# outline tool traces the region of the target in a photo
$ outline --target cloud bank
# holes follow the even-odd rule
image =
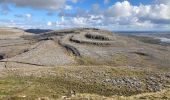
[[[155,2],[157,3],[146,5],[141,4],[138,6],[131,5],[129,1],[117,2],[106,9],[105,10],[101,9],[100,9],[99,5],[96,4],[91,7],[93,8],[89,11],[88,11],[77,9],[77,12],[73,14],[62,12],[59,15],[67,19],[66,21],[61,23],[63,23],[68,27],[72,25],[67,24],[69,23],[73,24],[73,26],[82,26],[86,27],[91,26],[91,27],[108,28],[116,28],[114,27],[121,28],[119,27],[124,28],[129,29],[127,28],[141,29],[162,28],[170,28],[170,11],[169,13],[170,8],[169,1],[165,0],[159,0]],[[58,24],[58,23],[59,22],[55,23]]]
[[[79,7],[75,7],[71,5],[67,2],[71,2],[75,4],[79,2],[81,0],[1,0],[0,2],[4,5],[10,4],[14,4],[17,7],[22,7],[20,8],[28,7],[32,9],[38,9],[50,11],[47,14],[47,16],[56,16],[56,20],[50,20],[50,18],[41,24],[48,28],[61,28],[82,27],[92,27],[110,29],[110,30],[115,29],[146,29],[169,29],[170,27],[170,0],[155,0],[152,4],[143,5],[145,4],[133,5],[128,1],[117,2],[110,5],[103,9],[100,4],[93,4],[91,8],[89,9],[84,9]],[[21,15],[16,14],[15,17],[26,18],[30,18],[34,17],[32,16],[29,11],[27,14],[19,14]],[[9,7],[5,6],[4,7],[0,7],[0,11],[6,13],[10,10],[7,8]],[[112,0],[103,0],[103,4],[105,5],[109,4]],[[57,15],[53,14],[57,12]]]

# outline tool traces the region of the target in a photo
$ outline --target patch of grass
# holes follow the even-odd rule
[[[134,77],[138,77],[142,78],[148,74],[149,73],[143,70],[139,70],[124,68],[112,68],[110,72],[112,76],[125,76]]]
[[[105,65],[110,66],[115,65],[115,62],[111,61],[99,60],[95,59],[97,58],[85,57],[78,57],[74,59],[78,60],[77,61],[79,66],[80,65],[86,65],[84,66],[94,65],[101,65],[99,66]]]
[[[0,98],[4,97],[5,96],[12,95],[13,93],[21,90],[21,87],[25,87],[27,85],[24,83],[25,82],[19,79],[15,80],[15,78],[13,77],[6,77],[4,78],[0,78]]]
[[[127,96],[136,94],[141,93],[141,91],[137,91],[134,89],[129,89],[129,88],[125,86],[119,87],[108,84],[102,83],[102,81],[86,81],[86,79],[83,79],[83,81],[75,79],[74,78],[74,74],[75,72],[77,76],[86,74],[90,74],[90,72],[94,73],[95,68],[97,69],[95,70],[101,71],[106,70],[106,73],[110,76],[117,77],[121,76],[138,77],[144,77],[146,74],[146,72],[142,70],[139,70],[124,68],[100,66],[93,67],[93,69],[90,65],[89,67],[80,69],[81,70],[83,70],[81,74],[77,75],[76,70],[77,72],[78,67],[76,67],[72,68],[67,66],[68,67],[67,69],[69,70],[66,70],[62,67],[58,68],[58,67],[52,69],[53,72],[60,75],[46,74],[42,73],[43,76],[35,74],[31,74],[27,76],[23,75],[20,73],[9,72],[8,76],[2,78],[1,76],[0,81],[0,99],[4,99],[8,98],[13,100],[24,99],[30,100],[34,99],[47,97],[51,99],[56,99],[62,97],[60,96],[65,96],[70,97],[71,95],[71,91],[74,91],[79,94],[83,94],[85,93],[92,94],[96,94],[102,96],[106,96],[106,97],[114,95],[122,95]],[[66,73],[71,74],[69,77],[65,77],[64,74]],[[100,76],[96,77],[94,74],[95,79],[100,79]],[[92,73],[91,75],[86,78],[91,78],[93,74]],[[50,69],[46,72],[50,73]],[[87,69],[89,73],[85,73]],[[101,67],[103,69],[98,69]],[[44,68],[42,72],[45,71]],[[36,69],[39,70],[40,72],[40,69]],[[73,77],[70,76],[73,75]]]
[[[113,57],[113,62],[117,65],[122,65],[120,66],[124,65],[128,65],[128,56],[127,58],[126,54],[120,53],[116,53],[118,54],[114,54]]]
[[[170,90],[168,89],[169,90],[160,91],[162,92],[150,93],[145,93],[137,95],[130,96],[126,97],[127,96],[119,96],[115,95],[110,97],[100,96],[102,95],[90,94],[78,94],[73,97],[70,97],[69,100],[81,100],[79,99],[84,100],[90,100],[88,99],[93,100],[169,100],[170,98]]]
[[[77,57],[76,59],[78,63],[78,64],[83,65],[100,65],[100,62],[96,61],[97,60],[90,58],[92,57]]]
[[[114,94],[120,93],[120,91],[113,88],[109,86],[107,86],[97,83],[88,83],[77,81],[73,81],[66,79],[62,79],[64,78],[50,76],[46,77],[42,77],[24,76],[25,77],[17,76],[9,76],[2,79],[1,78],[0,93],[0,99],[12,98],[13,99],[22,98],[22,96],[25,98],[33,99],[43,97],[56,98],[60,98],[60,97],[65,95],[67,96],[71,96],[71,91],[75,91],[77,93],[86,93],[97,94],[101,95],[110,96]]]

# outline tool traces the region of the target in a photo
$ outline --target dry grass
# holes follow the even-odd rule
[[[121,68],[117,67],[119,68],[112,68],[111,71],[110,70],[112,76],[119,77],[128,77],[126,76],[131,77],[137,77],[141,78],[146,77],[146,75],[150,72],[148,72],[145,70],[138,70],[125,68]]]
[[[67,80],[57,77],[30,77],[11,76],[7,76],[9,77],[1,78],[0,85],[0,98],[3,99],[9,98],[11,99],[15,98],[19,98],[20,95],[24,95],[26,96],[25,98],[33,99],[45,96],[51,98],[58,98],[64,95],[69,96],[67,97],[71,96],[71,91],[75,91],[78,93],[94,93],[102,95],[111,96],[114,91],[108,87],[102,85],[97,83],[90,84],[77,81],[71,81]]]
[[[10,31],[12,32],[8,31],[0,31],[0,35],[10,35],[15,34],[17,33]]]
[[[41,99],[54,99],[63,98],[63,96],[65,96],[70,99],[73,100],[87,99],[94,100],[100,100],[105,99],[116,100],[114,99],[127,100],[124,98],[135,98],[132,96],[128,97],[118,96],[112,96],[116,94],[127,95],[133,95],[138,93],[134,91],[128,91],[124,88],[118,89],[109,85],[104,85],[97,82],[85,82],[86,78],[82,80],[76,80],[75,81],[74,76],[80,76],[80,77],[85,75],[88,78],[86,79],[95,77],[97,79],[101,79],[103,74],[101,74],[101,73],[105,73],[111,76],[120,77],[136,77],[140,78],[145,77],[146,74],[149,73],[142,70],[130,69],[127,67],[122,67],[120,66],[118,67],[98,65],[94,66],[90,65],[84,65],[80,66],[58,66],[54,68],[55,67],[30,67],[32,66],[24,67],[8,68],[6,72],[7,74],[6,76],[0,77],[0,99],[4,99],[21,100],[26,99],[24,100]],[[71,91],[75,91],[76,95],[72,97]],[[97,74],[100,73],[100,75],[96,77]],[[167,95],[164,97],[167,98]],[[67,77],[64,75],[68,75]],[[140,98],[142,98],[141,95]],[[131,99],[134,100],[136,99]]]
[[[164,90],[160,92],[150,93],[145,93],[137,95],[129,96],[130,97],[120,96],[115,96],[107,97],[99,95],[93,94],[76,94],[75,96],[69,97],[66,99],[73,100],[170,100],[170,89],[166,89],[168,90]],[[60,99],[63,100],[63,98]]]

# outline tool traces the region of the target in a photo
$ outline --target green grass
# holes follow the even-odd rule
[[[110,73],[112,76],[121,77],[119,76],[123,76],[126,77],[124,76],[129,77],[137,77],[141,78],[146,77],[147,74],[149,74],[149,72],[143,70],[139,70],[138,68],[138,70],[125,68],[111,68]]]
[[[6,97],[14,99],[20,98],[19,95],[24,95],[28,98],[32,97],[32,99],[38,98],[41,97],[58,98],[65,95],[68,96],[72,95],[69,93],[73,90],[79,93],[92,93],[109,96],[110,95],[112,95],[114,91],[108,87],[102,85],[97,83],[93,83],[89,84],[81,82],[75,81],[70,81],[56,77],[43,77],[39,78],[33,77],[23,77],[9,76],[2,79],[1,78],[0,91],[0,98],[3,99]]]
[[[100,63],[94,59],[90,57],[79,57],[75,58],[77,61],[79,65],[100,65]]]
[[[93,65],[97,65],[101,66],[102,65],[111,66],[115,65],[115,62],[113,61],[108,61],[99,59],[101,60],[97,60],[96,58],[88,57],[77,57],[75,58],[77,61],[79,66],[80,65],[90,66]]]
[[[73,91],[73,90],[77,93],[86,93],[102,95],[107,96],[111,96],[115,94],[122,95],[126,95],[137,94],[137,93],[133,91],[129,92],[129,91],[112,87],[113,86],[105,85],[93,82],[89,83],[78,81],[76,81],[54,76],[45,76],[43,77],[27,76],[22,77],[20,76],[11,75],[3,78],[0,78],[0,99],[4,99],[8,98],[16,100],[21,98],[28,99],[34,99],[43,97],[54,98],[54,99],[59,98],[62,96],[71,96],[71,91]]]
[[[114,86],[110,84],[102,84],[102,79],[101,81],[97,81],[93,80],[89,82],[88,79],[78,80],[75,76],[78,74],[79,77],[83,76],[87,74],[91,74],[87,78],[91,79],[91,78],[95,77],[94,72],[96,70],[104,72],[109,76],[112,77],[135,77],[138,79],[144,79],[148,72],[141,70],[130,69],[125,67],[121,67],[101,66],[97,65],[99,66],[92,66],[80,67],[76,66],[68,67],[70,66],[64,67],[58,67],[46,69],[35,69],[35,70],[43,72],[39,74],[29,74],[29,76],[25,76],[25,74],[21,73],[20,72],[24,69],[20,69],[21,71],[17,70],[15,72],[11,71],[9,71],[7,76],[1,77],[0,78],[0,99],[6,99],[8,98],[14,100],[23,99],[23,98],[28,100],[33,99],[35,99],[43,97],[47,97],[51,99],[55,98],[53,99],[59,98],[62,96],[71,96],[71,91],[74,91],[73,90],[77,93],[82,94],[86,93],[90,94],[94,94],[102,96],[122,95],[127,96],[137,94],[141,92],[136,90],[132,88],[130,90],[128,87],[124,86],[120,87]],[[100,80],[104,74],[101,74],[101,78],[100,77],[100,76],[96,77],[96,80]],[[54,74],[49,74],[51,70]],[[66,73],[68,73],[68,77],[65,76]],[[77,73],[80,69],[81,73]],[[28,71],[28,73],[32,70]]]

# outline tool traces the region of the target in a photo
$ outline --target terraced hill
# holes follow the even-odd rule
[[[29,81],[34,84],[44,80],[47,78],[48,81],[43,83],[48,87],[41,88],[47,90],[47,88],[55,92],[59,93],[58,96],[60,97],[69,93],[73,90],[79,93],[95,93],[95,94],[108,96],[115,95],[123,95],[127,96],[140,93],[147,92],[153,92],[162,90],[167,88],[170,84],[170,79],[169,75],[170,67],[170,47],[153,44],[145,43],[129,37],[123,36],[107,31],[96,29],[82,28],[80,29],[71,29],[55,31],[52,31],[45,33],[33,35],[22,34],[14,38],[6,38],[0,39],[0,76],[4,77],[10,73],[11,78],[11,74],[14,79],[23,81],[25,86],[25,82]],[[57,87],[51,88],[51,84],[56,84],[61,84]],[[28,78],[29,77],[35,77],[35,80],[31,78],[27,80],[22,79],[22,77]],[[62,94],[58,91],[63,90]],[[8,77],[3,80],[8,80]],[[36,77],[43,77],[39,79]],[[33,91],[28,89],[26,95],[28,91]],[[43,94],[48,96],[50,94]],[[70,86],[74,84],[76,86]]]
[[[99,64],[121,66],[126,66],[152,68],[157,68],[155,69],[164,68],[169,68],[170,62],[170,58],[169,47],[165,47],[163,48],[160,46],[143,43],[131,38],[123,36],[120,36],[116,34],[112,34],[111,32],[94,29],[74,29],[70,30],[55,31],[38,35],[30,36],[26,36],[19,39],[13,40],[9,40],[8,42],[4,42],[4,40],[1,40],[0,45],[2,47],[6,50],[12,46],[16,45],[18,46],[25,45],[25,48],[19,52],[16,52],[15,56],[11,56],[2,49],[1,50],[0,54],[6,58],[1,61],[19,62],[33,64],[48,66],[71,64],[81,63],[82,64],[86,63],[95,64]],[[4,56],[10,56],[7,58]]]

